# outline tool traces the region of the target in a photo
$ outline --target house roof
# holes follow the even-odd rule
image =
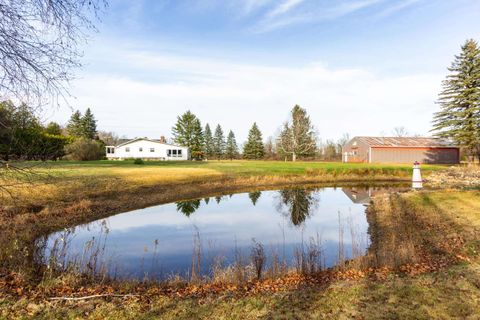
[[[171,144],[163,143],[158,139],[151,139],[145,138],[139,137],[141,138],[127,139],[120,139],[119,142],[116,147],[118,147],[117,148],[131,143],[142,140],[148,141],[156,143],[170,146],[180,148],[187,148],[180,146]]]
[[[373,137],[361,136],[359,137],[355,137],[356,140],[364,143],[372,147],[422,147],[439,148],[446,147],[457,148],[450,141],[438,138],[430,137]]]

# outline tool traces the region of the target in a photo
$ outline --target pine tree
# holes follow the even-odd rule
[[[177,117],[177,121],[176,125],[172,128],[172,132],[175,142],[182,146],[189,148],[192,158],[199,159],[203,156],[203,134],[201,125],[200,121],[194,114],[188,111],[182,115]]]
[[[434,114],[433,129],[438,137],[451,139],[460,146],[464,147],[467,151],[471,159],[474,159],[475,153],[480,160],[480,49],[477,42],[470,38],[461,48],[461,53],[455,56],[455,60],[449,69],[450,73],[442,83],[443,89],[439,96],[438,102],[441,110]]]
[[[94,139],[96,137],[97,133],[97,128],[96,121],[92,112],[90,108],[87,108],[87,109],[84,115],[81,120],[82,125],[83,129],[83,137],[90,139]]]
[[[46,133],[52,135],[58,135],[58,136],[62,135],[62,129],[60,125],[58,123],[54,122],[51,122],[46,126],[45,131]]]
[[[263,142],[262,135],[256,123],[255,122],[249,132],[248,138],[246,144],[244,145],[243,156],[246,159],[262,159],[265,152]]]
[[[225,153],[225,140],[223,131],[220,125],[218,124],[215,130],[214,136],[213,139],[213,151],[214,155],[217,159],[221,159]]]
[[[230,130],[228,136],[227,135],[226,149],[225,153],[226,157],[227,158],[231,160],[238,157],[238,148],[235,136],[232,130]]]
[[[208,157],[212,157],[214,154],[214,147],[213,138],[212,134],[211,129],[208,123],[207,123],[205,127],[204,134],[204,148],[205,156]]]
[[[316,146],[316,139],[314,129],[307,114],[305,109],[301,108],[299,105],[295,105],[291,112],[291,118],[289,122],[285,123],[278,140],[278,148],[283,154],[292,154],[292,161],[296,161],[297,156],[305,156],[314,154]]]
[[[83,129],[82,116],[81,112],[77,109],[71,116],[66,128],[67,130],[68,135],[72,136],[73,137],[83,137]]]

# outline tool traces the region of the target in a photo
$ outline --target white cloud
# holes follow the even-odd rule
[[[244,0],[243,3],[243,12],[246,16],[247,15],[271,3],[274,0]],[[237,2],[238,1],[235,1],[235,5]]]
[[[355,1],[343,3],[333,7],[326,10],[324,14],[320,14],[321,18],[325,20],[330,19],[338,18],[352,13],[384,1],[385,0],[363,0],[359,1]]]
[[[384,17],[392,14],[396,12],[404,9],[418,3],[423,0],[403,0],[401,1],[395,5],[390,6],[385,9],[379,13],[378,17]]]
[[[299,67],[252,65],[174,55],[161,55],[144,52],[123,52],[117,49],[117,55],[110,58],[118,63],[118,67],[137,71],[129,74],[148,74],[149,78],[119,77],[110,74],[88,73],[74,83],[73,94],[78,97],[72,104],[76,108],[92,107],[99,121],[99,127],[132,137],[137,136],[158,137],[162,135],[170,136],[171,129],[178,115],[189,109],[200,117],[202,123],[221,124],[225,130],[233,129],[240,141],[244,140],[252,123],[256,120],[266,137],[273,134],[286,118],[293,105],[298,103],[306,108],[323,139],[340,137],[342,133],[348,132],[352,135],[373,135],[382,131],[390,132],[393,127],[402,125],[412,132],[426,133],[430,126],[431,113],[437,109],[434,104],[442,76],[429,74],[413,74],[405,76],[380,76],[366,69],[332,69],[316,62]],[[69,110],[64,110],[63,114],[57,115],[63,122],[67,120]]]
[[[306,0],[285,0],[277,6],[275,7],[269,12],[267,14],[268,17],[271,18],[287,13],[287,12],[304,2]]]
[[[308,3],[308,1],[300,0],[286,0],[266,14],[251,30],[256,33],[263,33],[268,32],[291,25],[306,23],[318,22],[335,19],[339,18],[379,3],[385,0],[359,0],[335,3],[333,6],[324,6],[320,4],[315,4],[315,6],[307,6],[302,10],[297,10],[294,12],[290,10],[304,3]]]

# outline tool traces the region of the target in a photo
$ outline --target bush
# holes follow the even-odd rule
[[[144,160],[140,158],[136,158],[133,163],[137,165],[142,165],[144,164]]]
[[[74,142],[70,144],[65,147],[65,151],[67,155],[67,159],[81,161],[98,160],[105,158],[105,153],[104,146],[101,142],[84,138],[77,138]]]

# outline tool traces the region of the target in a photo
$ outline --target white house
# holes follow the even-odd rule
[[[116,146],[106,146],[106,155],[107,159],[116,159],[120,160],[130,158],[136,158],[158,160],[189,160],[189,148],[163,143],[158,140],[153,140],[145,138],[136,138],[122,143]]]

